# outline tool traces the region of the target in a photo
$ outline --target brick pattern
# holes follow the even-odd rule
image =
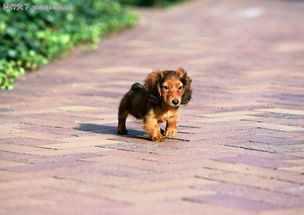
[[[19,79],[14,90],[0,92],[0,214],[56,214],[105,214],[109,215],[140,214],[166,215],[227,214],[291,215],[304,214],[304,62],[304,46],[303,17],[304,3],[300,1],[215,0],[211,1],[191,1],[168,10],[137,11],[143,17],[138,27],[102,40],[99,50],[92,52],[72,52],[70,56],[41,68],[39,72],[27,74]],[[152,68],[175,68],[183,66],[193,79],[193,100],[181,110],[178,135],[161,143],[155,143],[148,140],[141,124],[132,118],[128,119],[129,136],[119,136],[115,134],[118,102],[134,81],[142,81]]]

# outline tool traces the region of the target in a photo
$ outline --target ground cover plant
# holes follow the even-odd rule
[[[79,43],[88,42],[94,44],[98,43],[101,36],[132,26],[136,21],[135,15],[124,12],[118,0],[53,0],[30,0],[17,2],[9,0],[3,0],[0,5],[0,89],[11,89],[16,78],[27,71],[32,71],[37,69],[39,65],[48,63],[65,51],[70,49]],[[65,9],[32,9],[36,6],[46,6],[61,6]]]

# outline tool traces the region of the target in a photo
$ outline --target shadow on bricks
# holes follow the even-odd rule
[[[117,126],[111,125],[89,124],[91,123],[82,123],[78,125],[80,126],[73,129],[84,131],[93,133],[98,134],[107,134],[116,135],[116,132]],[[122,137],[139,139],[150,140],[146,135],[145,137],[145,132],[140,130],[132,129],[129,128],[128,130],[128,134],[126,135],[117,135],[117,137]]]

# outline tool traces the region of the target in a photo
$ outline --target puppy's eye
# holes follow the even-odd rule
[[[180,86],[179,85],[178,90],[181,90],[182,88],[182,86]]]
[[[162,87],[166,90],[169,90],[169,87],[168,86],[164,86]]]

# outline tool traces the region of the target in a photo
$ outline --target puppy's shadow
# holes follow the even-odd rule
[[[85,123],[81,123],[80,122],[79,127],[74,128],[74,129],[82,131],[94,133],[99,134],[108,134],[115,135],[119,138],[123,137],[132,138],[142,139],[147,140],[148,138],[144,136],[146,132],[142,131],[128,128],[128,134],[126,135],[118,135],[116,132],[117,127],[113,125],[107,125],[95,124]]]

